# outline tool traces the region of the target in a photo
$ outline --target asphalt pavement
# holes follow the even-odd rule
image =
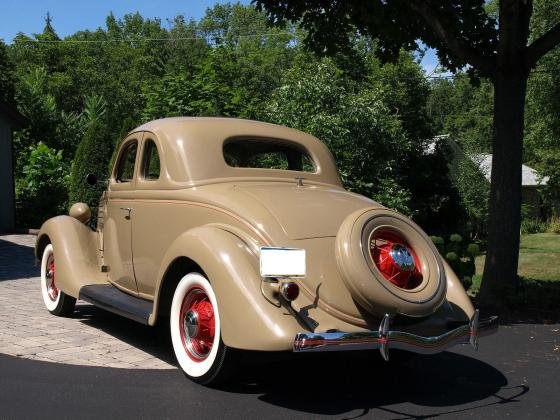
[[[560,325],[519,323],[501,326],[497,334],[482,338],[478,353],[469,347],[461,347],[434,356],[419,356],[405,363],[384,363],[377,353],[328,353],[269,358],[257,353],[249,353],[228,385],[218,389],[205,388],[188,381],[174,365],[165,334],[155,334],[131,321],[117,319],[100,312],[90,311],[87,321],[77,316],[66,328],[87,324],[88,328],[104,330],[103,334],[91,333],[87,346],[98,336],[107,341],[107,334],[131,352],[150,354],[149,369],[142,369],[142,360],[134,362],[134,368],[127,368],[125,355],[115,367],[72,359],[49,358],[44,349],[39,354],[0,354],[0,418],[197,418],[312,418],[327,417],[347,419],[365,417],[400,419],[421,418],[513,418],[560,419]],[[29,264],[30,249],[15,248],[5,242],[0,245],[0,285],[8,284],[11,290],[29,285],[19,277],[22,272],[28,277],[36,276],[34,269],[19,266]],[[24,325],[31,335],[34,331],[27,322],[19,322],[16,316],[14,325]],[[81,340],[66,342],[78,346],[84,345]],[[165,364],[166,369],[158,368],[158,360]],[[0,340],[9,340],[10,335],[1,335]],[[110,328],[101,327],[108,322],[115,325]],[[0,347],[11,348],[5,341]],[[0,287],[0,297],[7,292]]]

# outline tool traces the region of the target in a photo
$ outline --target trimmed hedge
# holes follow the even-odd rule
[[[114,144],[113,136],[108,131],[106,125],[99,121],[93,121],[88,128],[76,151],[71,171],[71,175],[69,197],[69,206],[76,202],[83,202],[89,205],[92,210],[92,221],[96,220],[97,209],[101,195],[106,187],[104,181],[108,178],[109,172],[109,163],[113,152]],[[90,173],[96,175],[100,182],[94,186],[87,184],[86,177]]]

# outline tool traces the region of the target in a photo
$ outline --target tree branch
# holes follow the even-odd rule
[[[539,59],[543,57],[546,53],[556,46],[560,44],[560,23],[558,23],[547,32],[543,35],[533,42],[527,48],[526,62],[529,69],[535,66]]]
[[[412,10],[418,13],[435,33],[437,37],[441,39],[454,54],[484,74],[489,76],[493,75],[494,69],[493,60],[485,57],[480,54],[473,48],[462,41],[453,32],[452,25],[445,25],[441,18],[434,9],[423,0],[411,0],[409,4]]]

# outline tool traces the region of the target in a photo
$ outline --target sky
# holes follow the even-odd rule
[[[87,1],[73,0],[0,0],[0,38],[10,44],[18,32],[22,32],[26,34],[40,33],[44,29],[46,12],[49,12],[52,17],[52,24],[56,32],[61,38],[81,30],[87,29],[94,30],[100,27],[104,27],[107,15],[111,12],[118,18],[125,14],[138,12],[144,17],[152,18],[159,17],[165,25],[166,18],[172,18],[181,14],[188,18],[192,17],[198,19],[202,17],[206,9],[218,3],[226,3],[226,0],[137,0],[91,0]],[[248,4],[250,0],[242,0],[241,3]]]
[[[52,25],[59,36],[63,38],[80,30],[94,30],[100,27],[104,27],[107,15],[111,12],[118,18],[128,13],[139,12],[143,17],[152,18],[160,18],[165,26],[167,18],[172,18],[181,14],[188,18],[200,19],[204,14],[206,9],[218,3],[227,3],[227,0],[111,0],[80,1],[76,0],[0,0],[0,39],[9,44],[19,31],[26,34],[41,33],[44,27],[46,13],[49,12],[52,18]],[[434,52],[429,49],[421,63],[427,74],[431,73],[438,62]],[[240,0],[240,3],[249,4],[251,0]]]

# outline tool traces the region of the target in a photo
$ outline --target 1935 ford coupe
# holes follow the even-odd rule
[[[189,378],[206,385],[222,380],[230,359],[230,349],[303,352],[377,349],[387,361],[391,348],[421,353],[435,353],[459,343],[470,343],[476,348],[479,334],[495,331],[495,318],[480,320],[461,284],[424,232],[411,220],[367,198],[344,190],[331,154],[320,140],[294,129],[247,120],[211,118],[168,118],[147,123],[132,131],[122,143],[104,193],[99,204],[96,228],[89,227],[90,209],[86,203],[74,203],[68,216],[54,217],[43,223],[36,242],[36,258],[41,261],[41,287],[45,305],[51,313],[61,316],[71,315],[77,298],[150,326],[162,321],[169,323],[172,344],[179,366]]]

